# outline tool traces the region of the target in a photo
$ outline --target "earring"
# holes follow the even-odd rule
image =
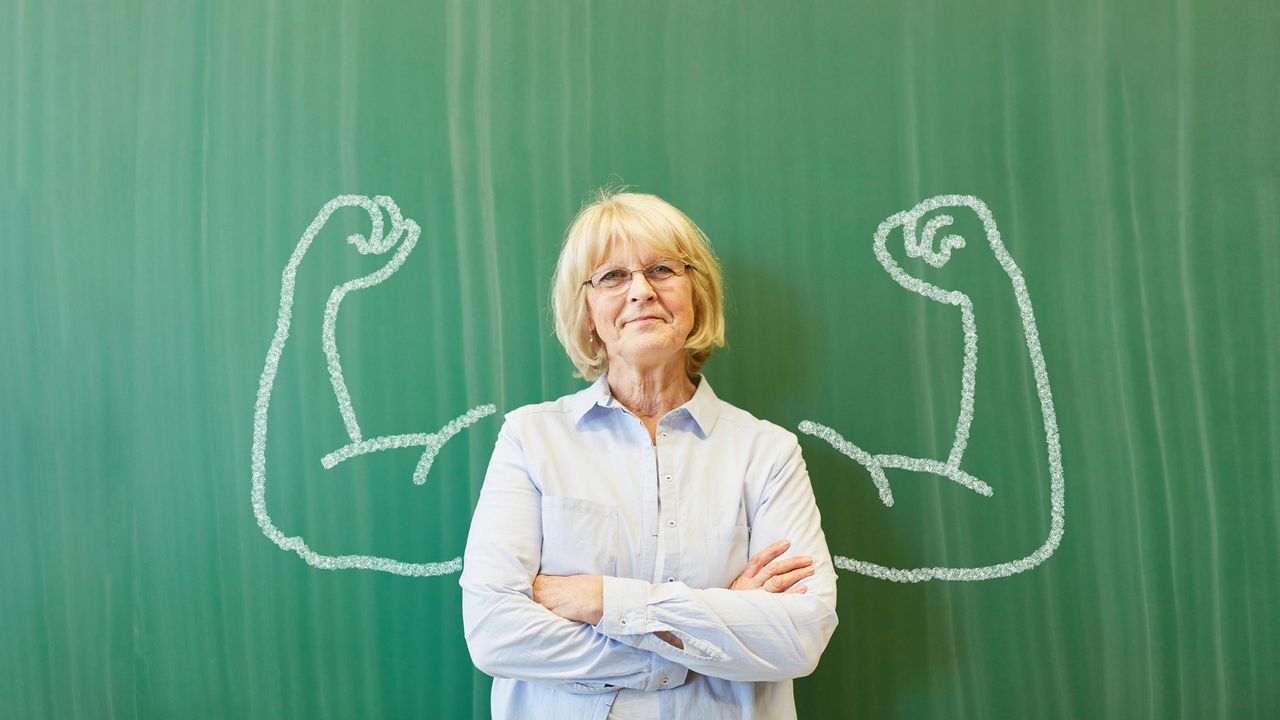
[[[589,336],[589,342],[594,345],[595,340],[594,331],[590,331]]]

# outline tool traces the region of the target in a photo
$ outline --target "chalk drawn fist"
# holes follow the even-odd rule
[[[326,302],[322,330],[322,344],[331,384],[350,442],[320,458],[326,470],[354,457],[392,448],[419,447],[424,449],[411,478],[415,484],[422,485],[441,446],[465,427],[496,411],[495,405],[481,405],[452,420],[435,433],[411,433],[364,439],[343,373],[336,337],[337,316],[348,293],[378,285],[397,271],[414,248],[421,230],[413,220],[404,218],[395,202],[388,196],[340,195],[326,204],[305,231],[283,271],[277,326],[260,381],[255,411],[252,453],[252,503],[255,517],[264,534],[283,549],[296,552],[311,565],[326,569],[370,569],[411,576],[441,575],[461,570],[461,558],[443,562],[414,563],[364,555],[329,556],[314,552],[300,536],[287,536],[274,524],[266,508],[266,441],[271,394],[292,321],[295,283],[298,269],[317,234],[336,210],[346,207],[362,207],[372,220],[369,235],[353,234],[346,241],[364,255],[389,254],[387,262],[373,271],[333,287]],[[386,229],[382,213],[386,213],[391,225]]]
[[[936,474],[988,498],[994,493],[992,486],[961,469],[973,418],[977,356],[977,334],[973,302],[963,291],[940,288],[932,278],[927,281],[907,273],[888,249],[887,239],[892,231],[901,228],[903,249],[908,257],[921,259],[934,268],[944,268],[952,258],[952,253],[969,247],[970,241],[957,234],[941,234],[956,221],[951,212],[974,212],[981,221],[987,245],[1012,284],[1022,321],[1028,356],[1034,372],[1046,436],[1051,480],[1051,523],[1049,536],[1038,550],[1019,560],[978,568],[936,568],[899,569],[839,556],[835,557],[837,567],[885,579],[903,582],[916,582],[929,579],[976,580],[1005,576],[1029,569],[1050,556],[1061,540],[1064,524],[1063,479],[1058,434],[1051,393],[1029,296],[1021,272],[1006,250],[991,212],[979,198],[965,195],[947,195],[930,198],[881,222],[873,238],[876,258],[895,281],[904,288],[943,304],[959,307],[964,336],[961,406],[956,422],[954,440],[946,459],[908,457],[903,455],[869,452],[842,437],[836,430],[808,419],[799,424],[800,431],[819,437],[867,469],[884,505],[890,507],[895,503],[885,470],[889,468]],[[921,225],[922,218],[936,211],[932,216]],[[964,252],[979,252],[975,247]]]

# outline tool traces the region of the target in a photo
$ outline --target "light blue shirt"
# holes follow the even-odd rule
[[[795,718],[792,679],[812,673],[836,626],[836,577],[796,435],[718,399],[703,377],[690,401],[666,414],[657,425],[656,447],[642,421],[614,399],[603,375],[592,386],[554,401],[522,407],[508,414],[498,437],[470,529],[461,579],[465,636],[474,664],[492,677],[493,718],[604,719],[619,696],[618,708],[650,718]],[[727,590],[753,554],[781,538],[792,542],[784,556],[811,555],[815,570],[803,595]],[[604,615],[597,626],[563,619],[531,600],[531,583],[537,575],[603,575]],[[684,642],[680,650],[653,635],[668,630]]]

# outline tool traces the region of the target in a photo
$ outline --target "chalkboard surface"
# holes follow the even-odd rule
[[[1280,8],[1273,2],[974,3],[26,3],[0,5],[0,561],[0,716],[19,718],[241,718],[488,717],[489,679],[472,667],[462,638],[457,561],[503,412],[580,389],[549,322],[549,279],[565,228],[592,188],[618,182],[671,200],[705,229],[725,267],[729,345],[704,368],[722,398],[799,433],[840,575],[840,626],[816,673],[795,685],[802,718],[1249,718],[1280,713],[1280,459],[1280,41]]]

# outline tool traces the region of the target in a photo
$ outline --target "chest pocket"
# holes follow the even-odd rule
[[[543,538],[540,573],[551,575],[573,575],[577,574],[616,575],[618,544],[618,507],[576,498],[561,496],[544,496],[541,501]]]
[[[750,527],[733,525],[707,528],[705,538],[707,578],[705,588],[727,588],[745,568],[748,558]]]

